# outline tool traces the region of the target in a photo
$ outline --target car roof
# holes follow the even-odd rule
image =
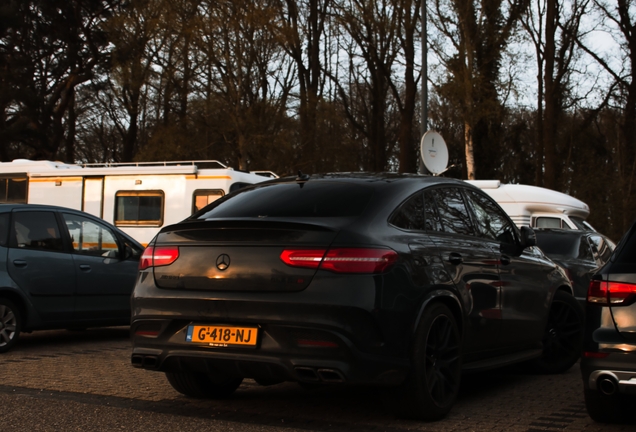
[[[94,215],[78,210],[66,207],[52,205],[13,203],[0,203],[0,213],[9,212],[13,210],[33,209],[40,210],[45,210],[62,211],[72,213],[96,220],[106,225],[128,239],[133,241],[140,246],[143,247],[139,242],[123,231],[110,223]]]
[[[399,173],[383,172],[379,173],[367,172],[338,172],[334,173],[326,173],[306,175],[299,173],[304,177],[296,176],[288,176],[256,184],[251,186],[261,186],[271,184],[298,182],[343,182],[355,184],[367,185],[376,188],[387,188],[391,189],[397,185],[400,187],[407,185],[422,187],[426,185],[449,184],[465,187],[479,191],[480,189],[461,180],[445,177],[407,173]]]

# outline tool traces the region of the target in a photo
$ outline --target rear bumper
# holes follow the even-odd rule
[[[610,380],[615,387],[618,393],[623,394],[636,395],[636,353],[610,353],[606,358],[583,358],[581,361],[581,369],[584,387],[591,390],[602,390],[602,384],[603,380]]]
[[[131,360],[134,367],[167,372],[185,370],[250,378],[265,382],[297,381],[302,382],[339,382],[355,384],[397,385],[404,381],[410,369],[409,352],[413,314],[403,311],[378,311],[375,307],[375,286],[348,286],[346,297],[333,297],[333,285],[321,296],[321,287],[314,287],[301,292],[289,293],[206,293],[158,289],[149,277],[139,283],[133,294],[131,333],[133,348]],[[198,324],[254,327],[258,328],[258,341],[256,347],[216,347],[186,341],[188,326]]]

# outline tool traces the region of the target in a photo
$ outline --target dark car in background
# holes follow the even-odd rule
[[[608,261],[615,247],[614,243],[603,235],[593,231],[558,229],[535,229],[537,245],[550,259],[564,268],[573,286],[575,298],[580,302],[581,306],[585,308],[586,297],[590,281],[595,272]]]
[[[586,328],[584,334],[584,350],[581,362],[581,367],[587,411],[594,420],[601,422],[623,421],[635,417],[634,410],[636,403],[636,223],[622,239],[608,262],[593,277],[588,290],[586,310]]]
[[[461,371],[476,371],[529,360],[535,369],[554,374],[568,369],[579,359],[583,315],[563,270],[535,249],[533,231],[526,227],[520,230],[488,195],[464,182],[440,177],[362,173],[302,176],[261,183],[222,198],[181,223],[163,228],[141,257],[139,278],[132,297],[132,365],[165,373],[170,384],[179,392],[192,397],[213,398],[229,396],[247,376],[264,385],[290,381],[306,384],[364,384],[393,386],[391,402],[398,415],[428,420],[441,418],[451,409],[459,388]]]
[[[0,353],[9,350],[17,341],[20,333],[34,330],[68,328],[74,329],[99,326],[126,325],[130,324],[130,297],[138,270],[138,264],[143,248],[139,243],[121,231],[102,220],[86,213],[57,206],[2,204],[0,208]]]

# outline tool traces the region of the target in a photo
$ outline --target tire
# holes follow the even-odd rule
[[[531,367],[537,372],[548,374],[562,373],[570,369],[578,360],[582,349],[584,324],[584,315],[580,305],[575,298],[565,291],[557,291],[554,296],[543,338],[543,351],[540,357],[530,362]]]
[[[166,377],[173,388],[180,393],[190,397],[204,399],[221,399],[229,396],[239,387],[244,378],[235,378],[213,379],[208,374],[183,371],[179,372],[166,372]]]
[[[22,326],[22,320],[20,312],[14,304],[14,303],[7,299],[0,298],[0,353],[7,352],[15,344],[19,337]]]
[[[629,415],[632,411],[632,409],[624,398],[619,395],[607,396],[596,390],[584,389],[585,404],[588,414],[595,422],[604,423],[622,423],[628,420]]]
[[[408,377],[403,384],[396,389],[390,400],[394,410],[398,416],[413,419],[431,421],[440,419],[446,416],[451,409],[455,401],[459,390],[461,375],[461,339],[456,321],[450,309],[441,303],[434,303],[426,308],[416,331],[412,355],[412,367]]]

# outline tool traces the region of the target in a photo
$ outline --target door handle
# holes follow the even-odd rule
[[[90,265],[84,264],[80,264],[79,267],[81,270],[86,271],[90,271],[91,269]]]
[[[502,265],[506,265],[510,264],[511,260],[510,257],[509,257],[505,255],[501,255],[500,260],[500,261]]]
[[[27,266],[27,262],[24,260],[19,260],[17,259],[13,261],[13,264],[17,267],[25,267]]]
[[[461,254],[453,252],[449,254],[448,260],[451,264],[456,265],[458,265],[462,263],[463,261]]]

